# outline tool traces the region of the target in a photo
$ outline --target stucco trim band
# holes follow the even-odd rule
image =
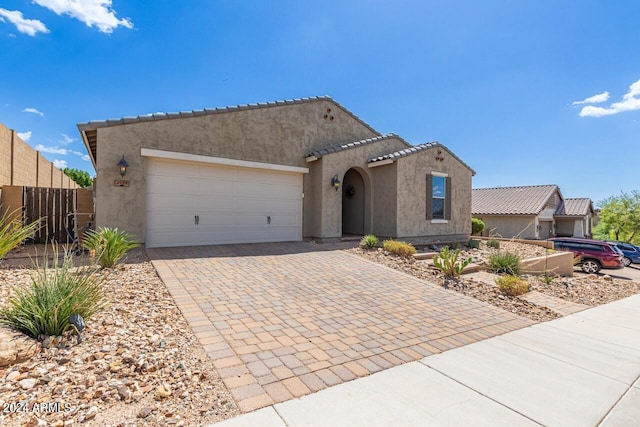
[[[392,159],[387,159],[385,160],[380,161],[373,163],[369,163],[366,165],[370,168],[372,168],[385,165],[394,163],[394,160]]]
[[[216,157],[169,151],[145,148],[141,148],[141,156],[167,159],[174,160],[190,161],[195,162],[231,166],[287,172],[302,173],[310,173],[308,168],[266,163],[249,161],[235,159]]]

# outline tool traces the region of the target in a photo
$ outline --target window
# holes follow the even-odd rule
[[[432,219],[445,219],[445,196],[446,192],[445,183],[445,177],[437,176],[433,176],[432,185]]]
[[[427,174],[426,185],[427,190],[426,199],[426,220],[445,221],[451,219],[451,178],[445,174],[434,172],[431,174]]]

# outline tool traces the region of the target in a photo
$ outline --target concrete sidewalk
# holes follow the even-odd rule
[[[363,426],[524,426],[533,425],[556,426],[636,426],[640,424],[640,294],[626,299],[431,356],[327,389],[301,398],[288,401],[215,424],[216,427],[242,427]]]

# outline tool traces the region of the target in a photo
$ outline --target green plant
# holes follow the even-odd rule
[[[494,272],[499,274],[518,275],[520,272],[520,257],[516,254],[508,252],[497,252],[490,255],[489,260],[489,268]]]
[[[470,239],[467,244],[468,247],[470,248],[479,249],[480,247],[480,240]]]
[[[500,248],[500,244],[498,240],[493,239],[489,239],[486,244],[487,246],[493,248],[498,249]]]
[[[485,224],[481,219],[477,218],[472,218],[471,221],[471,226],[472,234],[475,235],[479,234],[484,230],[485,226]]]
[[[472,261],[472,258],[461,260],[459,260],[460,253],[460,249],[452,251],[445,247],[440,253],[433,258],[433,262],[434,266],[444,272],[447,276],[452,278],[460,276],[465,267],[469,265]]]
[[[51,267],[45,254],[43,267],[36,265],[34,271],[31,275],[31,287],[14,287],[6,306],[0,309],[0,322],[8,325],[34,338],[38,338],[40,335],[57,336],[61,335],[70,328],[69,317],[77,313],[87,320],[107,304],[102,289],[102,285],[105,279],[103,275],[96,274],[96,268],[91,266],[74,268],[71,254],[67,253],[59,266],[57,253],[54,253],[54,262]]]
[[[360,247],[362,248],[366,248],[368,249],[377,247],[379,245],[379,241],[377,237],[375,235],[369,234],[370,235],[366,235],[361,239],[360,243]]]
[[[5,211],[0,218],[0,259],[27,238],[31,237],[40,228],[40,220],[35,221],[27,225],[23,225],[19,210],[11,212]]]
[[[417,252],[413,245],[405,242],[390,240],[386,240],[382,243],[385,250],[394,254],[404,257],[410,257]]]
[[[501,276],[495,279],[495,281],[498,286],[503,293],[510,296],[518,296],[527,293],[529,290],[529,286],[526,280],[516,276],[512,275],[504,275],[506,276]]]
[[[542,282],[543,282],[547,285],[548,285],[552,284],[554,280],[556,277],[557,276],[552,273],[553,272],[545,271],[543,275],[540,276]]]
[[[129,250],[139,246],[128,233],[117,228],[101,227],[96,231],[90,230],[85,233],[83,244],[90,249],[95,251],[95,255],[98,262],[102,268],[112,268],[125,254]]]
[[[71,178],[75,182],[83,188],[87,188],[93,184],[93,180],[89,174],[89,173],[83,170],[71,168],[63,168],[63,173]]]

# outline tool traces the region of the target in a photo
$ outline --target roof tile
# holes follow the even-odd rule
[[[507,187],[472,189],[472,215],[536,215],[540,213],[551,196],[559,189],[557,185],[539,185],[535,186],[527,186]]]

